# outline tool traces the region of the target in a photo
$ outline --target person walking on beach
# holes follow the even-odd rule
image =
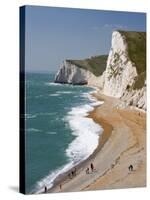
[[[60,185],[60,192],[62,189],[62,185],[60,183],[59,187]]]
[[[92,162],[90,166],[91,168],[92,173],[94,170],[94,166]]]
[[[133,165],[131,165],[128,167],[129,171],[133,171]]]
[[[46,185],[44,189],[45,193],[47,193],[47,189]]]
[[[76,176],[76,166],[74,169],[74,176]]]
[[[89,174],[89,167],[87,167],[86,172],[86,174]]]
[[[71,172],[73,178],[74,175],[74,171]]]

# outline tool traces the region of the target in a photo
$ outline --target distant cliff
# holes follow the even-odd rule
[[[96,86],[100,87],[102,90],[103,86],[104,80],[102,77],[102,75],[106,68],[107,57],[109,56],[105,55],[102,55],[100,56],[95,56],[87,59],[81,60],[65,60],[58,71],[55,77],[55,82],[61,83],[78,84],[80,85],[85,84]]]
[[[142,32],[132,32],[118,31],[114,31],[112,35],[112,42],[109,54],[108,56],[105,55],[93,57],[87,59],[81,60],[65,60],[61,66],[55,77],[55,82],[63,83],[76,84],[86,84],[97,87],[106,95],[111,96],[122,99],[122,107],[131,106],[135,106],[140,108],[146,110],[146,33]]]

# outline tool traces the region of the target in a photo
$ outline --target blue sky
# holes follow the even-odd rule
[[[112,31],[117,29],[133,31],[146,31],[146,15],[143,13],[109,11],[91,10],[83,9],[59,8],[36,6],[26,6],[26,71],[57,71],[59,66],[64,59],[81,59],[96,55],[108,54],[111,46],[111,39]]]

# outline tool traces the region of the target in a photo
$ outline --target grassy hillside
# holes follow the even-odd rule
[[[97,56],[89,58],[82,60],[66,60],[72,64],[74,64],[84,69],[88,70],[94,74],[95,76],[99,76],[103,74],[102,73],[105,71],[106,67],[107,57],[109,56],[105,55],[100,55],[102,56]]]
[[[128,53],[130,58],[133,63],[135,63],[137,70],[138,76],[135,83],[133,87],[134,89],[138,89],[142,87],[143,87],[146,77],[146,33],[144,32],[131,32],[119,31],[121,34],[125,36],[127,44],[128,44]]]

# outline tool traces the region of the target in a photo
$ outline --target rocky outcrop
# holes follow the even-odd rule
[[[145,86],[142,88],[138,90],[133,90],[129,92],[125,92],[123,96],[121,98],[122,102],[123,103],[119,105],[119,107],[123,107],[132,106],[137,107],[141,109],[145,110],[147,109],[146,94],[146,83]]]
[[[106,63],[107,59],[108,56],[103,55],[101,56],[97,56],[82,60],[65,60],[61,66],[60,67],[55,77],[55,82],[62,83],[66,83],[76,85],[76,84],[80,85],[85,84],[92,86],[95,86],[102,90],[104,85],[104,71],[106,67]]]
[[[70,63],[70,62],[65,60],[61,66],[60,67],[60,68],[55,77],[55,81],[56,83],[60,83],[77,84],[86,84],[88,83],[88,79],[89,75],[90,72],[75,65]]]
[[[105,95],[119,98],[123,101],[119,106],[123,107],[130,106],[135,106],[142,109],[146,110],[146,83],[145,79],[146,69],[146,52],[145,48],[146,44],[145,37],[144,33],[136,32],[132,32],[114,31],[112,35],[112,43],[108,58],[107,59],[107,63],[105,63],[107,57],[93,57],[88,59],[82,60],[65,60],[61,66],[55,77],[55,82],[63,83],[76,84],[85,84],[98,87]],[[141,54],[138,48],[140,47],[142,54]]]
[[[82,68],[77,65],[70,63],[70,61],[64,61],[60,68],[55,77],[55,82],[58,83],[64,83],[76,85],[81,85],[86,84],[90,86],[94,86],[99,88],[101,90],[103,89],[104,83],[104,74],[100,76],[96,76],[88,70]]]

